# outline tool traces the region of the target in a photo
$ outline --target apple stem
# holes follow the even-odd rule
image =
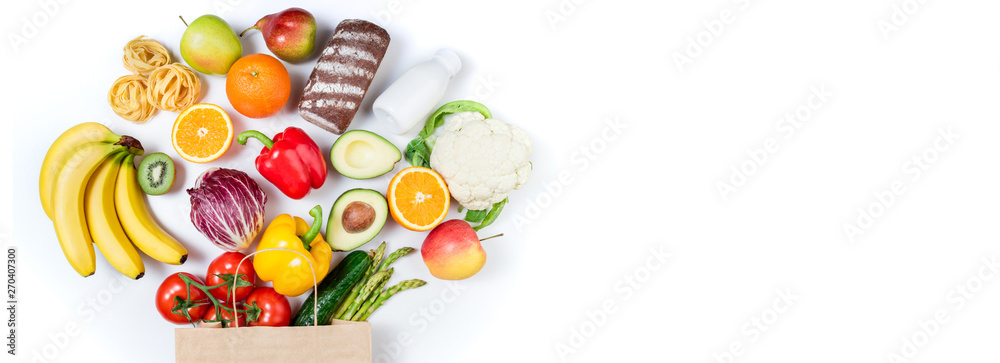
[[[188,23],[184,20],[182,16],[179,16],[179,17],[185,25],[186,27],[189,26]]]
[[[502,233],[492,236],[481,239],[480,238],[480,242],[482,242],[493,238],[500,237],[504,235],[505,234]]]

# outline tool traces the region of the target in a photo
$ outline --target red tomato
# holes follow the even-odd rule
[[[174,298],[180,296],[183,300],[188,298],[187,288],[184,282],[179,276],[181,273],[187,276],[196,282],[203,283],[201,279],[190,274],[181,272],[169,276],[162,282],[157,291],[155,298],[155,304],[158,311],[167,321],[177,324],[185,324],[190,323],[184,315],[180,314],[176,314],[171,311],[175,304]],[[202,305],[186,309],[189,315],[195,321],[203,317],[209,305]],[[204,292],[194,287],[190,287],[192,301],[206,300],[207,296]]]
[[[242,327],[246,326],[245,313],[237,313],[237,321],[238,325],[233,322],[232,312],[221,308],[217,308],[221,311],[222,320],[227,320],[223,323],[223,327]],[[213,305],[208,311],[203,318],[203,320],[208,321],[221,320],[217,318],[215,305]],[[240,310],[244,309],[243,305],[238,302],[236,308]],[[226,304],[227,307],[232,308],[232,304]]]
[[[255,305],[261,309],[260,315],[256,321],[248,321],[248,326],[288,326],[291,318],[291,308],[287,297],[278,293],[271,287],[258,287],[248,296],[244,303],[248,307]]]
[[[211,262],[208,268],[206,278],[207,286],[213,286],[221,284],[225,282],[223,278],[216,275],[230,274],[234,275],[239,274],[246,275],[241,278],[245,281],[249,282],[251,286],[240,287],[236,288],[235,295],[235,301],[242,301],[253,291],[256,280],[256,274],[250,259],[244,261],[239,267],[239,272],[236,271],[237,266],[246,255],[239,252],[227,252],[220,255]],[[232,280],[225,286],[209,290],[212,295],[221,302],[231,306],[233,294],[226,294],[232,287]]]

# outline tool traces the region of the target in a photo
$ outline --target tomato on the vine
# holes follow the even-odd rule
[[[252,317],[247,319],[248,326],[288,326],[291,319],[291,308],[287,297],[278,293],[271,287],[259,287],[254,289],[246,299],[244,305],[248,308],[256,306],[261,310],[255,322]]]
[[[236,325],[233,321],[233,313],[230,311],[220,307],[213,307],[209,308],[207,313],[204,315],[203,320],[209,322],[219,321],[223,323],[223,327],[242,327],[246,326],[246,317],[244,313],[240,312],[236,314]],[[241,303],[237,303],[236,307],[237,311],[245,308]],[[217,316],[216,310],[222,311],[221,312],[222,319],[218,319]],[[232,309],[232,304],[226,304],[225,306]]]
[[[179,275],[182,274],[199,283],[203,283],[201,279],[191,274],[183,272],[179,272],[168,276],[161,284],[156,292],[155,301],[156,308],[162,317],[168,321],[177,324],[185,324],[190,322],[184,315],[179,312],[175,314],[172,310],[176,304],[175,297],[179,297],[182,299],[188,299],[188,288]],[[186,309],[192,320],[196,321],[204,316],[211,302],[207,301],[207,296],[204,292],[197,288],[191,286],[190,291],[191,293],[190,300],[195,301],[204,300],[206,304]]]
[[[247,256],[239,252],[227,252],[220,255],[210,263],[206,276],[206,281],[208,286],[213,286],[226,283],[226,286],[221,286],[208,291],[217,299],[229,305],[234,301],[232,293],[228,293],[232,288],[232,278],[227,279],[225,275],[234,276],[240,273],[242,282],[238,282],[239,286],[235,290],[235,301],[242,301],[254,290],[254,286],[257,277],[252,262],[248,260],[240,264],[240,261]],[[239,263],[239,271],[236,270]]]

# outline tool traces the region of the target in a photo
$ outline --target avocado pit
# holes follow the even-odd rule
[[[353,201],[344,210],[342,218],[342,224],[346,232],[351,233],[359,233],[364,231],[371,227],[374,222],[376,215],[375,209],[370,204],[360,201]]]

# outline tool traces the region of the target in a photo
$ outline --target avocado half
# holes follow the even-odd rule
[[[385,198],[379,191],[358,188],[350,190],[341,195],[334,203],[327,223],[326,238],[334,251],[348,251],[356,248],[371,240],[378,235],[384,225],[388,215],[388,206]]]
[[[340,174],[353,179],[370,179],[387,173],[393,170],[395,163],[402,159],[402,155],[398,148],[386,139],[372,132],[361,130],[352,130],[341,135],[334,143],[331,150],[331,161],[333,166]]]

